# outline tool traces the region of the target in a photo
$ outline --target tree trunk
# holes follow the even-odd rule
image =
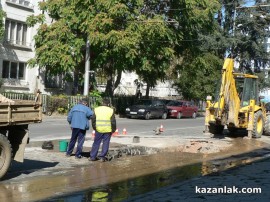
[[[108,74],[108,77],[106,87],[105,94],[111,97],[115,96],[114,95],[114,91],[118,86],[120,84],[122,71],[118,70],[117,73],[116,81],[114,83],[113,73],[111,72],[109,76]]]
[[[75,68],[74,73],[74,80],[73,91],[73,95],[77,95],[78,93],[78,89],[79,75],[77,70]]]
[[[111,77],[113,77],[111,73],[109,76],[108,74],[108,77],[105,91],[105,95],[109,96],[110,97],[114,96],[113,95],[113,78]]]
[[[117,78],[116,76],[116,82],[115,80],[113,91],[119,86],[121,80],[122,72],[121,70],[117,70],[117,76],[116,74]]]
[[[146,95],[145,95],[148,100],[149,97],[150,89],[150,85],[151,84],[147,83],[146,91]]]

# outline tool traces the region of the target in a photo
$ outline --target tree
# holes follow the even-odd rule
[[[121,79],[121,73],[124,71],[138,71],[140,74],[140,68],[147,66],[147,72],[155,69],[154,64],[159,65],[161,60],[163,69],[165,61],[162,51],[166,49],[166,61],[169,62],[168,55],[172,53],[169,47],[164,46],[160,51],[155,50],[159,43],[159,39],[163,40],[168,38],[166,27],[161,16],[155,15],[151,18],[156,21],[159,20],[161,26],[149,26],[148,21],[152,21],[142,11],[144,4],[143,0],[123,1],[117,0],[113,1],[101,0],[102,1],[76,0],[78,1],[62,0],[57,1],[49,0],[40,4],[40,9],[47,13],[52,19],[52,24],[46,24],[44,14],[37,16],[32,16],[28,18],[29,25],[33,26],[38,23],[42,23],[41,24],[35,37],[36,47],[36,57],[28,62],[33,66],[38,65],[45,68],[50,75],[63,74],[67,76],[74,72],[75,77],[82,78],[84,72],[85,54],[85,41],[89,38],[91,49],[91,70],[105,74],[107,79],[106,94],[112,96]],[[148,55],[151,51],[159,53],[154,57],[142,57],[147,51]],[[148,39],[152,40],[151,47],[144,41],[145,33],[149,35]],[[156,79],[162,74],[157,74],[155,78]],[[146,46],[148,50],[143,50]],[[153,64],[148,66],[144,64]]]
[[[166,72],[170,66],[170,63],[174,60],[173,39],[173,32],[169,28],[169,27],[163,19],[156,18],[152,20],[145,20],[147,21],[139,26],[142,32],[141,40],[138,44],[139,50],[139,54],[137,58],[137,65],[141,68],[136,68],[135,70],[143,82],[147,83],[146,93],[146,97],[149,97],[150,88],[156,86],[158,80],[164,81],[166,77]]]
[[[174,71],[178,76],[175,80],[175,84],[178,90],[183,96],[186,99],[200,100],[205,99],[206,95],[213,94],[215,88],[214,84],[222,64],[221,59],[222,57],[218,48],[217,44],[222,44],[221,42],[224,38],[216,20],[215,17],[221,7],[218,1],[210,1],[206,0],[202,1],[174,1],[171,1],[170,8],[168,15],[177,22],[177,26],[174,26],[177,34],[177,40],[175,44],[175,50],[177,54],[177,61],[174,65]]]
[[[33,26],[40,22],[37,34],[34,38],[35,39],[36,57],[28,61],[31,67],[32,66],[38,65],[46,71],[48,75],[56,75],[63,74],[66,80],[72,78],[70,73],[74,72],[74,93],[76,94],[78,89],[79,75],[83,75],[83,68],[84,56],[83,51],[87,35],[80,29],[80,25],[84,22],[82,18],[80,18],[71,10],[72,6],[72,1],[66,1],[62,0],[58,1],[48,0],[48,1],[39,3],[41,10],[48,13],[52,20],[52,23],[48,24],[46,22],[45,14],[41,14],[37,16],[31,16],[27,19],[27,23],[31,26]]]
[[[175,85],[178,87],[179,91],[185,99],[192,100],[204,100],[207,95],[214,95],[218,78],[220,78],[221,74],[222,60],[218,57],[211,53],[207,53],[195,58],[191,63],[186,65],[182,67],[181,72],[179,78],[175,81]]]
[[[4,28],[4,24],[3,20],[5,16],[5,12],[1,9],[3,8],[0,8],[0,39],[3,38],[5,29]]]
[[[240,71],[252,74],[257,74],[261,78],[265,75],[259,72],[265,71],[265,68],[269,67],[269,53],[266,48],[267,41],[269,37],[269,22],[270,18],[269,13],[269,0],[267,1],[254,0],[254,5],[246,4],[251,2],[247,0],[236,0],[232,1],[228,0],[223,0],[223,12],[219,12],[220,14],[220,24],[221,28],[224,30],[223,35],[227,37],[223,44],[227,45],[226,50],[229,51],[238,63]],[[269,82],[264,82],[263,79],[259,79],[260,83],[259,86],[263,87],[269,87]]]
[[[247,71],[253,73],[259,72],[268,66],[269,66],[269,62],[270,56],[266,49],[265,44],[270,35],[269,25],[270,21],[269,10],[270,12],[270,7],[261,7],[260,3],[256,3],[255,6],[249,8],[247,7],[239,7],[237,10],[236,20],[235,22],[236,26],[235,31],[236,42],[235,47],[235,51],[238,57],[238,60],[240,64],[240,68],[244,71]],[[262,4],[267,4],[267,1]]]

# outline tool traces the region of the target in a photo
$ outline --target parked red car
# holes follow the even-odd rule
[[[189,117],[196,118],[197,116],[198,111],[198,107],[193,103],[195,102],[187,101],[177,100],[173,100],[166,104],[168,111],[168,116],[171,117],[175,118],[180,119],[183,117]]]

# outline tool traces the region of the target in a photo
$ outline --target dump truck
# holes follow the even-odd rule
[[[24,153],[26,145],[29,143],[29,136],[28,125],[32,123],[40,123],[42,120],[42,105],[40,97],[40,92],[38,91],[36,95],[34,100],[11,100],[7,98],[0,94],[0,179],[6,174],[11,164],[12,160],[20,162],[24,162]]]
[[[222,75],[214,100],[211,96],[207,96],[205,119],[205,132],[210,133],[214,135],[218,134],[222,134],[225,126],[231,134],[236,134],[236,130],[246,130],[247,132],[248,138],[260,138],[264,134],[269,134],[270,128],[269,116],[259,94],[258,83],[258,77],[255,75],[242,73],[234,71],[234,59],[230,58],[226,58],[222,70]]]

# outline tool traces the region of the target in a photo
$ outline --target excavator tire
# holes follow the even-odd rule
[[[264,135],[265,135],[269,136],[270,134],[270,115],[267,115],[266,118],[264,128]]]
[[[213,134],[222,134],[224,127],[223,125],[210,124],[208,130],[209,128],[209,132]]]
[[[11,163],[12,157],[12,150],[11,145],[7,137],[2,134],[0,134],[0,179],[5,175],[9,168]]]
[[[253,123],[254,125],[253,126],[252,137],[257,138],[261,138],[262,135],[265,127],[265,124],[263,115],[261,111],[257,111],[254,115],[254,123]]]

